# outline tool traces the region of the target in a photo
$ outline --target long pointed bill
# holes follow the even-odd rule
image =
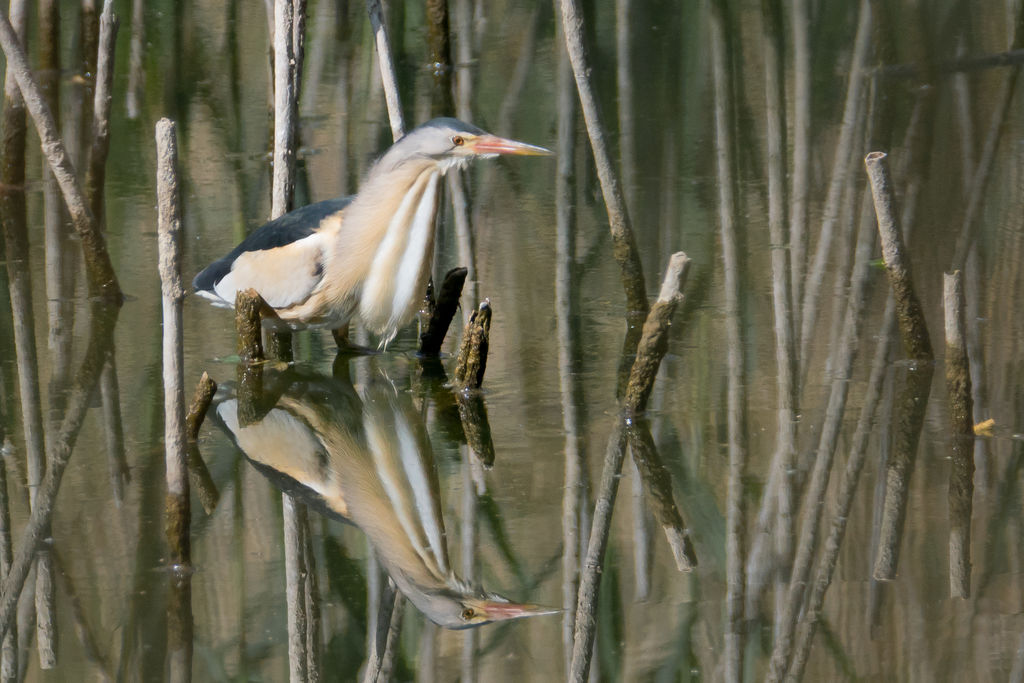
[[[501,154],[546,156],[554,154],[549,150],[545,148],[488,134],[478,137],[469,144],[475,154]]]
[[[488,621],[499,621],[560,613],[561,609],[552,608],[531,604],[523,604],[486,600],[481,600],[479,604],[479,608]]]

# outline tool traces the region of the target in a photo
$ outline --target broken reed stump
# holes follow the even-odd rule
[[[182,304],[185,294],[181,279],[180,249],[181,215],[177,174],[177,145],[174,121],[164,118],[156,124],[159,266],[163,306],[163,346],[164,432],[167,494],[166,503],[166,534],[174,563],[178,565],[188,564],[190,560],[189,535],[189,483],[188,479],[184,395]]]
[[[635,416],[645,410],[661,361],[667,350],[668,331],[671,325],[671,319],[679,302],[682,298],[681,290],[687,276],[690,263],[690,259],[681,251],[671,257],[658,299],[650,310],[643,325],[643,330],[626,388],[624,407],[627,416]]]
[[[201,456],[197,443],[200,428],[205,417],[217,388],[216,384],[205,371],[197,385],[186,415],[186,434],[188,442],[188,468],[191,487],[195,488],[205,511],[209,514],[214,510],[219,500],[219,492]]]
[[[492,311],[489,300],[485,300],[472,315],[465,328],[455,370],[454,385],[457,391],[475,390],[481,387],[486,367],[487,355],[489,347],[489,332],[492,315]]]
[[[949,552],[950,596],[966,599],[970,597],[971,564],[970,535],[972,509],[974,465],[973,433],[973,410],[972,387],[967,353],[962,272],[958,270],[944,275],[945,344],[945,373],[951,422],[951,466],[949,482]]]
[[[904,348],[912,362],[905,368],[906,375],[897,399],[892,456],[887,466],[885,491],[873,577],[877,580],[892,580],[896,576],[900,546],[906,514],[908,492],[916,458],[917,448],[926,410],[934,368],[932,348],[921,305],[913,286],[908,255],[903,241],[886,154],[882,152],[871,152],[864,159],[870,182],[885,265],[895,303],[897,320]]]
[[[468,269],[464,267],[456,267],[447,272],[435,300],[433,296],[432,287],[428,290],[428,301],[429,319],[420,337],[419,355],[437,357],[440,353],[440,349],[458,307],[461,295],[468,273]]]
[[[238,336],[238,346],[239,364],[237,370],[237,382],[238,418],[241,425],[246,426],[256,422],[263,416],[259,406],[263,393],[263,363],[265,359],[262,342],[261,312],[266,305],[261,296],[253,289],[247,289],[236,293],[235,310],[236,329]]]
[[[492,312],[489,301],[485,300],[472,315],[465,328],[456,367],[453,388],[466,441],[471,450],[487,469],[493,465],[495,453],[485,405],[479,391],[484,377],[489,346],[489,334]],[[454,303],[457,303],[460,292],[454,292]],[[454,306],[452,306],[450,315],[454,315]]]

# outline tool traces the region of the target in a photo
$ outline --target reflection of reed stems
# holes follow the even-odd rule
[[[586,489],[585,454],[585,441],[583,437],[583,391],[580,379],[580,352],[577,281],[575,270],[576,243],[575,166],[577,115],[572,73],[565,47],[558,49],[557,93],[558,121],[555,192],[556,228],[555,305],[559,382],[563,428],[565,435],[564,458],[564,481],[562,507],[562,593],[563,599],[562,636],[566,678],[570,673],[582,540],[590,534],[583,524],[584,494]]]
[[[869,263],[874,245],[874,228],[868,213],[861,217],[855,260],[851,275],[849,301],[846,309],[826,411],[826,415],[819,439],[812,471],[804,496],[800,534],[793,562],[788,591],[773,648],[769,681],[779,681],[784,675],[791,651],[793,634],[803,601],[806,587],[818,542],[819,527],[823,513],[826,492],[833,464],[851,381],[853,363],[858,349],[862,316],[869,278]]]
[[[11,568],[12,559],[11,524],[7,480],[7,467],[5,459],[0,459],[0,580],[5,580]],[[11,683],[19,680],[18,671],[18,661],[17,630],[14,623],[2,641],[2,651],[0,651],[0,680],[4,683]],[[2,425],[0,431],[3,431]]]
[[[648,308],[642,267],[620,184],[605,139],[604,126],[601,119],[596,97],[590,81],[590,65],[583,38],[583,17],[577,0],[560,0],[563,33],[573,71],[606,207],[614,245],[613,253],[619,264],[629,312],[647,313]]]
[[[363,679],[363,683],[373,683],[389,681],[395,658],[398,638],[400,633],[405,601],[390,578],[387,578],[382,586],[375,632],[372,634],[371,649]]]
[[[657,362],[651,362],[655,356],[659,363],[664,352],[668,327],[660,318],[665,313],[668,320],[681,298],[681,292],[688,270],[689,260],[683,252],[672,255],[658,299],[644,328],[635,363],[629,382],[631,390],[624,403],[622,416],[616,418],[608,443],[594,511],[584,567],[579,583],[573,649],[569,680],[579,683],[587,680],[596,631],[596,614],[601,575],[613,511],[626,444],[625,422],[642,411],[657,373]]]
[[[744,604],[744,524],[742,475],[745,469],[745,394],[743,386],[743,355],[739,316],[738,248],[736,231],[737,211],[735,188],[733,127],[735,123],[732,98],[733,78],[727,40],[727,21],[728,9],[724,0],[711,2],[710,25],[711,66],[714,86],[714,101],[715,137],[719,214],[724,280],[726,342],[728,357],[727,407],[728,459],[726,529],[726,578],[724,666],[724,679],[729,682],[742,680],[743,643],[742,622]]]
[[[448,4],[447,0],[426,0],[425,7],[427,42],[433,87],[431,92],[432,98],[432,110],[434,116],[449,116],[455,114],[451,75],[452,71]]]
[[[951,425],[951,466],[949,484],[949,514],[950,520],[949,545],[950,587],[951,597],[968,598],[970,594],[971,562],[970,534],[972,509],[974,465],[973,440],[973,408],[970,371],[967,357],[963,282],[960,270],[944,276],[945,335],[946,341],[945,370]]]
[[[793,154],[790,223],[790,251],[792,324],[794,332],[800,329],[800,319],[806,252],[810,171],[810,116],[811,102],[810,21],[807,0],[794,0],[791,4],[791,24],[793,47]],[[781,248],[777,243],[774,248]]]
[[[774,565],[778,583],[784,580],[792,551],[793,483],[789,473],[795,470],[796,450],[796,355],[792,303],[796,286],[790,278],[795,278],[795,268],[791,269],[786,244],[788,238],[786,224],[785,104],[781,6],[777,0],[763,4],[765,27],[762,39],[765,62],[766,110],[768,152],[769,220],[772,278],[772,300],[775,340],[777,415],[776,441],[764,497],[775,497],[774,503],[765,499],[758,517],[757,529],[762,532],[754,536],[747,568],[747,614],[752,614],[770,565]],[[774,539],[774,562],[758,560],[765,556],[769,538]],[[806,211],[806,184],[803,198],[793,200],[793,210]],[[784,594],[780,587],[776,592],[777,601]],[[768,534],[774,523],[774,533]]]
[[[861,0],[856,33],[842,121],[834,157],[826,201],[823,209],[821,227],[814,255],[807,278],[802,302],[799,352],[798,359],[802,374],[806,376],[810,343],[817,321],[818,299],[839,214],[842,194],[847,182],[849,160],[853,149],[858,110],[864,83],[865,63],[871,41],[871,3],[867,0]]]
[[[308,669],[307,653],[308,649],[308,642],[306,601],[303,589],[304,581],[303,577],[308,569],[304,564],[304,553],[303,549],[308,531],[308,519],[305,505],[286,493],[282,496],[283,506],[283,519],[286,589],[287,630],[290,679],[293,683],[299,683],[306,680]]]
[[[98,673],[104,681],[114,681],[115,679],[111,672],[110,664],[97,645],[93,630],[87,620],[86,613],[66,566],[54,548],[53,555],[55,574],[59,581],[66,597],[73,624],[84,654],[85,658],[96,666]]]
[[[190,563],[189,542],[189,489],[187,460],[183,365],[182,302],[185,295],[181,280],[180,247],[179,243],[181,227],[177,167],[177,146],[175,124],[168,119],[161,119],[156,126],[159,266],[162,296],[163,345],[164,433],[167,494],[167,538],[174,564]]]
[[[59,136],[53,115],[43,98],[38,85],[33,77],[24,52],[20,45],[18,38],[6,15],[0,11],[0,44],[7,58],[8,72],[14,76],[24,98],[25,104],[35,123],[47,161],[59,184],[76,231],[81,241],[86,264],[90,290],[93,294],[106,296],[112,300],[120,299],[121,292],[104,240],[88,207],[66,150]]]
[[[104,188],[106,164],[109,148],[111,92],[118,21],[113,12],[113,0],[105,0],[100,19],[100,24],[94,97],[92,127],[92,137],[86,167],[85,191],[95,220],[102,226],[104,221]]]
[[[18,599],[39,546],[49,526],[63,474],[71,455],[103,367],[108,360],[112,347],[112,333],[120,307],[96,299],[91,308],[90,338],[81,364],[73,382],[64,418],[50,450],[49,466],[36,494],[37,506],[32,510],[22,535],[22,543],[15,554],[10,571],[4,580],[0,594],[0,633],[6,633],[16,608]]]
[[[952,266],[952,270],[963,269],[974,241],[976,228],[981,210],[986,188],[993,168],[1003,128],[1011,106],[1020,72],[1019,67],[1008,69],[1000,86],[999,94],[995,99],[997,104],[993,112],[983,149],[975,171],[972,176],[960,233],[957,240]],[[1018,15],[1016,19],[1012,48],[1024,48],[1024,4],[1018,8]]]
[[[844,536],[850,511],[862,468],[868,453],[867,446],[871,432],[873,416],[879,401],[888,366],[896,323],[894,301],[890,295],[886,305],[881,332],[876,345],[871,371],[860,414],[853,436],[849,455],[837,497],[837,507],[810,592],[807,598],[804,614],[793,650],[792,664],[787,679],[801,680],[815,630],[819,621],[825,594],[831,582]]]

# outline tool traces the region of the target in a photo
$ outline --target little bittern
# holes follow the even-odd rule
[[[489,158],[500,154],[521,155],[543,155],[551,153],[543,148],[491,135],[476,127],[453,118],[435,118],[403,136],[375,162],[356,196],[319,202],[291,212],[260,227],[224,257],[207,267],[193,279],[196,292],[221,304],[233,305],[237,291],[254,288],[276,312],[278,320],[267,324],[296,329],[311,327],[337,329],[356,316],[386,344],[413,318],[424,293],[432,259],[440,179],[451,168],[460,167],[475,158]]]
[[[236,398],[220,402],[215,415],[250,461],[275,484],[328,515],[355,524],[366,534],[379,560],[400,591],[433,622],[450,629],[463,629],[497,621],[558,612],[534,605],[515,603],[471,585],[455,575],[450,563],[436,468],[426,429],[409,396],[387,383],[372,383],[361,400],[349,383],[320,376],[309,377],[292,368],[283,375],[268,369],[264,384],[285,387],[276,403],[255,422],[242,423]]]

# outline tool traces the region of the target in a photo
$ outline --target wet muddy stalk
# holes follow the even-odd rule
[[[479,390],[482,384],[486,368],[492,310],[489,301],[485,300],[473,314],[465,328],[454,374],[454,384],[458,392]]]
[[[965,599],[971,595],[971,522],[974,486],[973,407],[970,372],[967,353],[963,281],[961,270],[944,275],[943,287],[945,319],[945,373],[951,428],[951,466],[949,482],[949,516],[950,520],[949,541],[950,596]]]

